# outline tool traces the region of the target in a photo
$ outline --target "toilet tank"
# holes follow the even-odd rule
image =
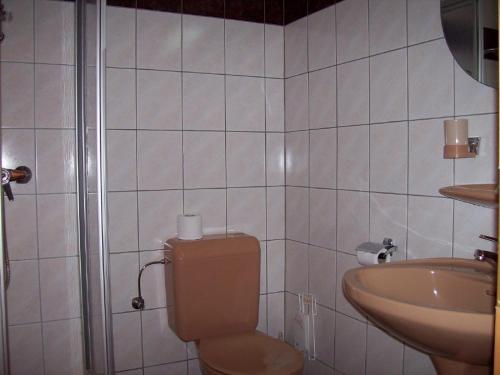
[[[260,277],[260,246],[257,238],[244,234],[235,234],[206,236],[199,240],[181,240],[174,238],[167,241],[172,248],[167,253],[172,262],[165,265],[169,327],[184,341],[189,341],[247,331],[255,330],[258,320]]]

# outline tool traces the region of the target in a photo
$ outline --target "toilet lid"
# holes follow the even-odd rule
[[[287,375],[298,373],[302,369],[304,360],[302,354],[287,344],[281,341],[257,332],[249,332],[236,335],[214,338],[204,339],[200,340],[198,347],[200,357],[203,362],[215,370],[224,373],[238,375],[260,374],[279,375]]]

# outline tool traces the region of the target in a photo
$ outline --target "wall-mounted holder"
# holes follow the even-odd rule
[[[448,159],[463,158],[475,158],[479,153],[480,137],[468,137],[468,119],[457,119],[455,120],[445,120],[444,123],[445,137],[444,158]]]

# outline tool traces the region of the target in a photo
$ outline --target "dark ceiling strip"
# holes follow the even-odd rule
[[[143,9],[158,11],[189,14],[203,16],[222,18],[261,23],[265,23],[279,25],[286,25],[315,12],[342,1],[343,0],[108,0],[106,5],[113,6]],[[73,0],[59,0],[62,1],[75,1]]]

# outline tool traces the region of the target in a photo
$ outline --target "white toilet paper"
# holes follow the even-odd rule
[[[177,238],[184,240],[193,240],[202,238],[203,234],[202,225],[202,219],[201,215],[197,214],[188,214],[184,215],[177,215]]]
[[[357,250],[357,259],[360,265],[371,265],[383,263],[389,263],[391,260],[391,255],[387,253],[384,260],[384,257],[380,257],[380,255],[385,253],[386,249],[385,248],[381,248],[380,250],[376,252],[372,252],[364,251]]]

